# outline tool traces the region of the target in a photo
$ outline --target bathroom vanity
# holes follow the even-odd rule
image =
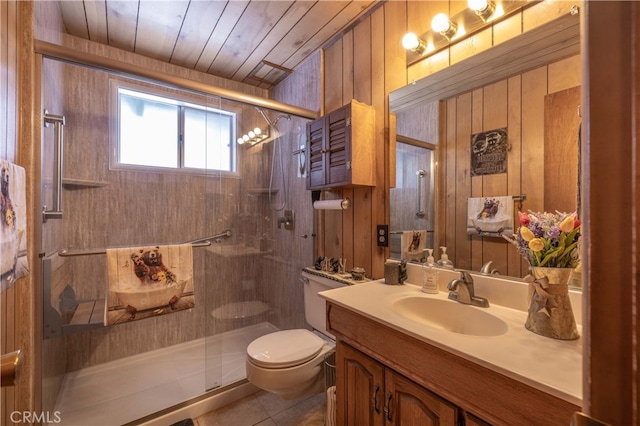
[[[445,292],[429,296],[413,285],[389,286],[377,281],[361,285],[329,291],[322,294],[327,300],[327,329],[336,336],[337,425],[425,424],[459,425],[462,419],[469,425],[501,424],[506,425],[568,425],[573,413],[581,409],[581,341],[559,341],[539,336],[524,329],[526,312],[493,305],[489,308],[472,307],[448,300]]]

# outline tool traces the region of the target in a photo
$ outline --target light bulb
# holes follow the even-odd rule
[[[416,34],[414,33],[408,33],[403,37],[402,42],[403,47],[407,50],[413,50],[417,47],[419,46],[419,40]]]
[[[407,33],[402,40],[402,44],[405,49],[421,54],[425,51],[426,45],[423,40],[422,40],[414,33]]]
[[[241,137],[240,136],[237,140],[237,143],[241,145],[245,142],[243,138]]]
[[[450,40],[456,35],[458,27],[455,23],[451,22],[446,14],[441,13],[433,17],[432,23],[432,29],[438,32],[449,40]]]
[[[256,135],[260,135],[262,132],[260,128],[256,127],[253,131],[255,134]]]
[[[251,139],[250,138],[249,136],[245,134],[246,135],[242,135],[244,136],[242,137],[245,142],[247,142]]]
[[[475,12],[482,20],[486,22],[494,13],[496,9],[494,0],[468,0],[468,4],[469,8]]]
[[[443,13],[438,13],[440,14],[435,15],[431,23],[432,29],[437,32],[441,33],[447,31],[450,27],[450,23],[449,19],[447,15]]]
[[[488,0],[468,0],[468,6],[471,10],[476,11],[481,11],[487,8],[488,4]]]
[[[253,131],[249,131],[248,134],[249,138],[253,139],[253,137],[254,139],[256,135]]]

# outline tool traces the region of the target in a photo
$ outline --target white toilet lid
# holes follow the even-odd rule
[[[319,353],[326,342],[321,338],[310,331],[305,329],[292,329],[271,333],[258,338],[249,344],[247,348],[247,354],[253,364],[267,368],[283,368],[295,366],[303,363],[313,358]]]

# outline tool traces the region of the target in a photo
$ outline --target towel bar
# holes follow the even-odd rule
[[[76,250],[62,249],[58,251],[58,255],[62,257],[83,256],[89,255],[106,254],[106,248],[101,248],[99,249],[82,249]],[[203,247],[210,246],[213,241],[231,237],[232,233],[231,230],[226,230],[221,233],[200,239],[194,240],[187,243],[191,243],[194,248],[199,247]]]

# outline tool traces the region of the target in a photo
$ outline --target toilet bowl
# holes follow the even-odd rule
[[[314,330],[296,329],[279,331],[259,337],[248,345],[247,350],[246,372],[248,381],[262,389],[279,395],[282,399],[295,399],[319,393],[324,391],[324,361],[335,349],[335,342],[332,335],[327,332],[325,322],[325,300],[319,296],[317,292],[348,285],[343,282],[303,272],[305,300],[305,318]]]
[[[335,343],[324,339],[307,329],[295,329],[275,332],[261,337],[255,340],[248,346],[247,369],[247,379],[257,387],[279,395],[282,399],[295,399],[322,392],[324,383],[323,364],[326,356],[334,351]]]

